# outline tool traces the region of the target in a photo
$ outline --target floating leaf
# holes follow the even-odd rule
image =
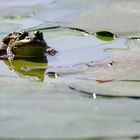
[[[49,30],[54,29],[61,28],[61,26],[57,26],[53,25],[55,26],[51,26],[47,25],[49,26],[45,25],[47,26],[40,25],[36,27],[33,27],[25,30],[29,32],[30,31],[31,32],[32,31],[36,31],[37,30],[39,31],[42,30],[40,31],[45,30]]]
[[[65,27],[75,31],[79,31],[80,32],[88,35],[90,33],[85,30],[79,28],[69,27]]]
[[[41,24],[41,25],[34,27],[26,29],[25,31],[29,32],[38,30],[39,31],[48,32],[46,33],[51,32],[53,32],[54,35],[52,36],[56,35],[54,36],[58,36],[57,32],[58,33],[59,31],[59,35],[61,33],[62,34],[63,32],[64,35],[70,33],[68,34],[77,35],[89,35],[90,33],[85,30],[78,28],[77,28],[66,26],[55,25],[54,23],[54,25],[50,24],[52,25],[48,24]],[[55,35],[54,33],[55,31]]]
[[[95,33],[96,38],[97,38],[104,41],[110,41],[114,40],[117,36],[110,32],[106,31],[100,31]]]

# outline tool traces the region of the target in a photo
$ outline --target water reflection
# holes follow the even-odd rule
[[[29,78],[35,80],[40,81],[44,81],[44,74],[47,68],[48,62],[47,58],[45,57],[37,59],[27,59],[29,60],[23,59],[19,59],[11,61],[7,60],[4,60],[4,62],[7,66],[8,64],[9,69],[15,72],[19,75],[23,77]]]

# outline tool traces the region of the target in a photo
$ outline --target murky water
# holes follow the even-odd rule
[[[31,0],[21,1],[16,0],[12,1],[7,0],[3,2],[0,0],[0,38],[2,39],[4,35],[12,31],[16,31],[27,30],[27,31],[40,30],[44,33],[44,37],[48,45],[56,49],[59,52],[54,56],[50,56],[46,54],[48,60],[37,60],[33,61],[23,60],[16,60],[12,62],[0,60],[0,65],[0,128],[0,139],[50,139],[80,139],[119,140],[140,139],[140,110],[139,112],[140,98],[140,74],[139,70],[140,66],[140,39],[128,39],[128,36],[140,36],[139,27],[139,1],[128,1],[94,0],[73,0],[69,1],[63,0],[49,0],[35,1]],[[114,40],[108,42],[97,39],[93,33],[100,30],[108,30],[120,36]],[[90,34],[70,28],[68,27],[76,27],[88,31]]]

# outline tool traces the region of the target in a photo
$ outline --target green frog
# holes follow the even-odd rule
[[[9,34],[3,38],[2,43],[0,47],[0,58],[3,59],[7,59],[12,60],[16,58],[34,58],[43,57],[45,52],[46,52],[50,55],[55,55],[56,53],[56,52],[53,48],[49,47],[48,46],[46,42],[43,37],[43,33],[39,31],[31,32],[27,32],[24,31],[20,32],[13,32]]]

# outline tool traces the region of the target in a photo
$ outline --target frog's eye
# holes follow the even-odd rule
[[[34,34],[38,34],[40,32],[38,31],[34,31]]]
[[[43,33],[39,31],[35,31],[34,34],[38,39],[43,39]]]
[[[39,31],[34,31],[34,34],[37,35],[42,35],[43,33]]]
[[[28,36],[28,32],[22,31],[21,33],[23,34],[21,35]]]
[[[19,35],[23,35],[28,36],[28,33],[24,31],[20,32],[19,31]]]
[[[9,36],[13,35],[13,32],[9,33],[8,37]]]
[[[19,32],[19,35],[18,40],[21,40],[28,36],[28,33],[24,31],[23,32]]]

